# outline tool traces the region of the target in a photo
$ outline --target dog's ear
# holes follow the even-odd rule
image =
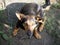
[[[18,12],[15,13],[18,19],[20,20],[25,17],[25,15]]]

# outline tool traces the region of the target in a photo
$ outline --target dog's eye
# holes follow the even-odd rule
[[[24,24],[25,25],[27,25],[26,21]]]
[[[42,19],[38,18],[36,19],[39,21]]]
[[[39,20],[41,20],[40,18]]]
[[[25,23],[23,25],[26,31],[27,28],[28,30],[28,25],[29,24]]]
[[[41,20],[41,18],[39,17],[35,17],[36,20]]]

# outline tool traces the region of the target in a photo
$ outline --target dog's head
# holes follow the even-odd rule
[[[33,15],[25,15],[20,13],[16,13],[17,18],[20,20],[25,20],[23,23],[23,25],[26,31],[27,30],[30,36],[30,34],[32,34],[36,26],[38,26],[38,24],[43,22],[42,18],[38,15],[37,16]]]

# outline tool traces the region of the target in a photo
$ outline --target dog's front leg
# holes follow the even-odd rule
[[[34,30],[34,37],[37,39],[41,39],[41,36],[38,32],[38,30]]]
[[[40,24],[39,25],[38,30],[41,32],[43,29],[46,21],[46,17],[44,17],[43,22]]]
[[[19,29],[20,28],[15,27],[13,31],[13,36],[16,36]]]
[[[16,36],[20,26],[20,21],[17,21],[16,25],[13,30],[13,36]]]

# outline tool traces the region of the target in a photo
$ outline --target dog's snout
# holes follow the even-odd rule
[[[33,31],[32,33],[29,29],[27,32],[27,34],[29,37],[30,39],[33,35]]]

